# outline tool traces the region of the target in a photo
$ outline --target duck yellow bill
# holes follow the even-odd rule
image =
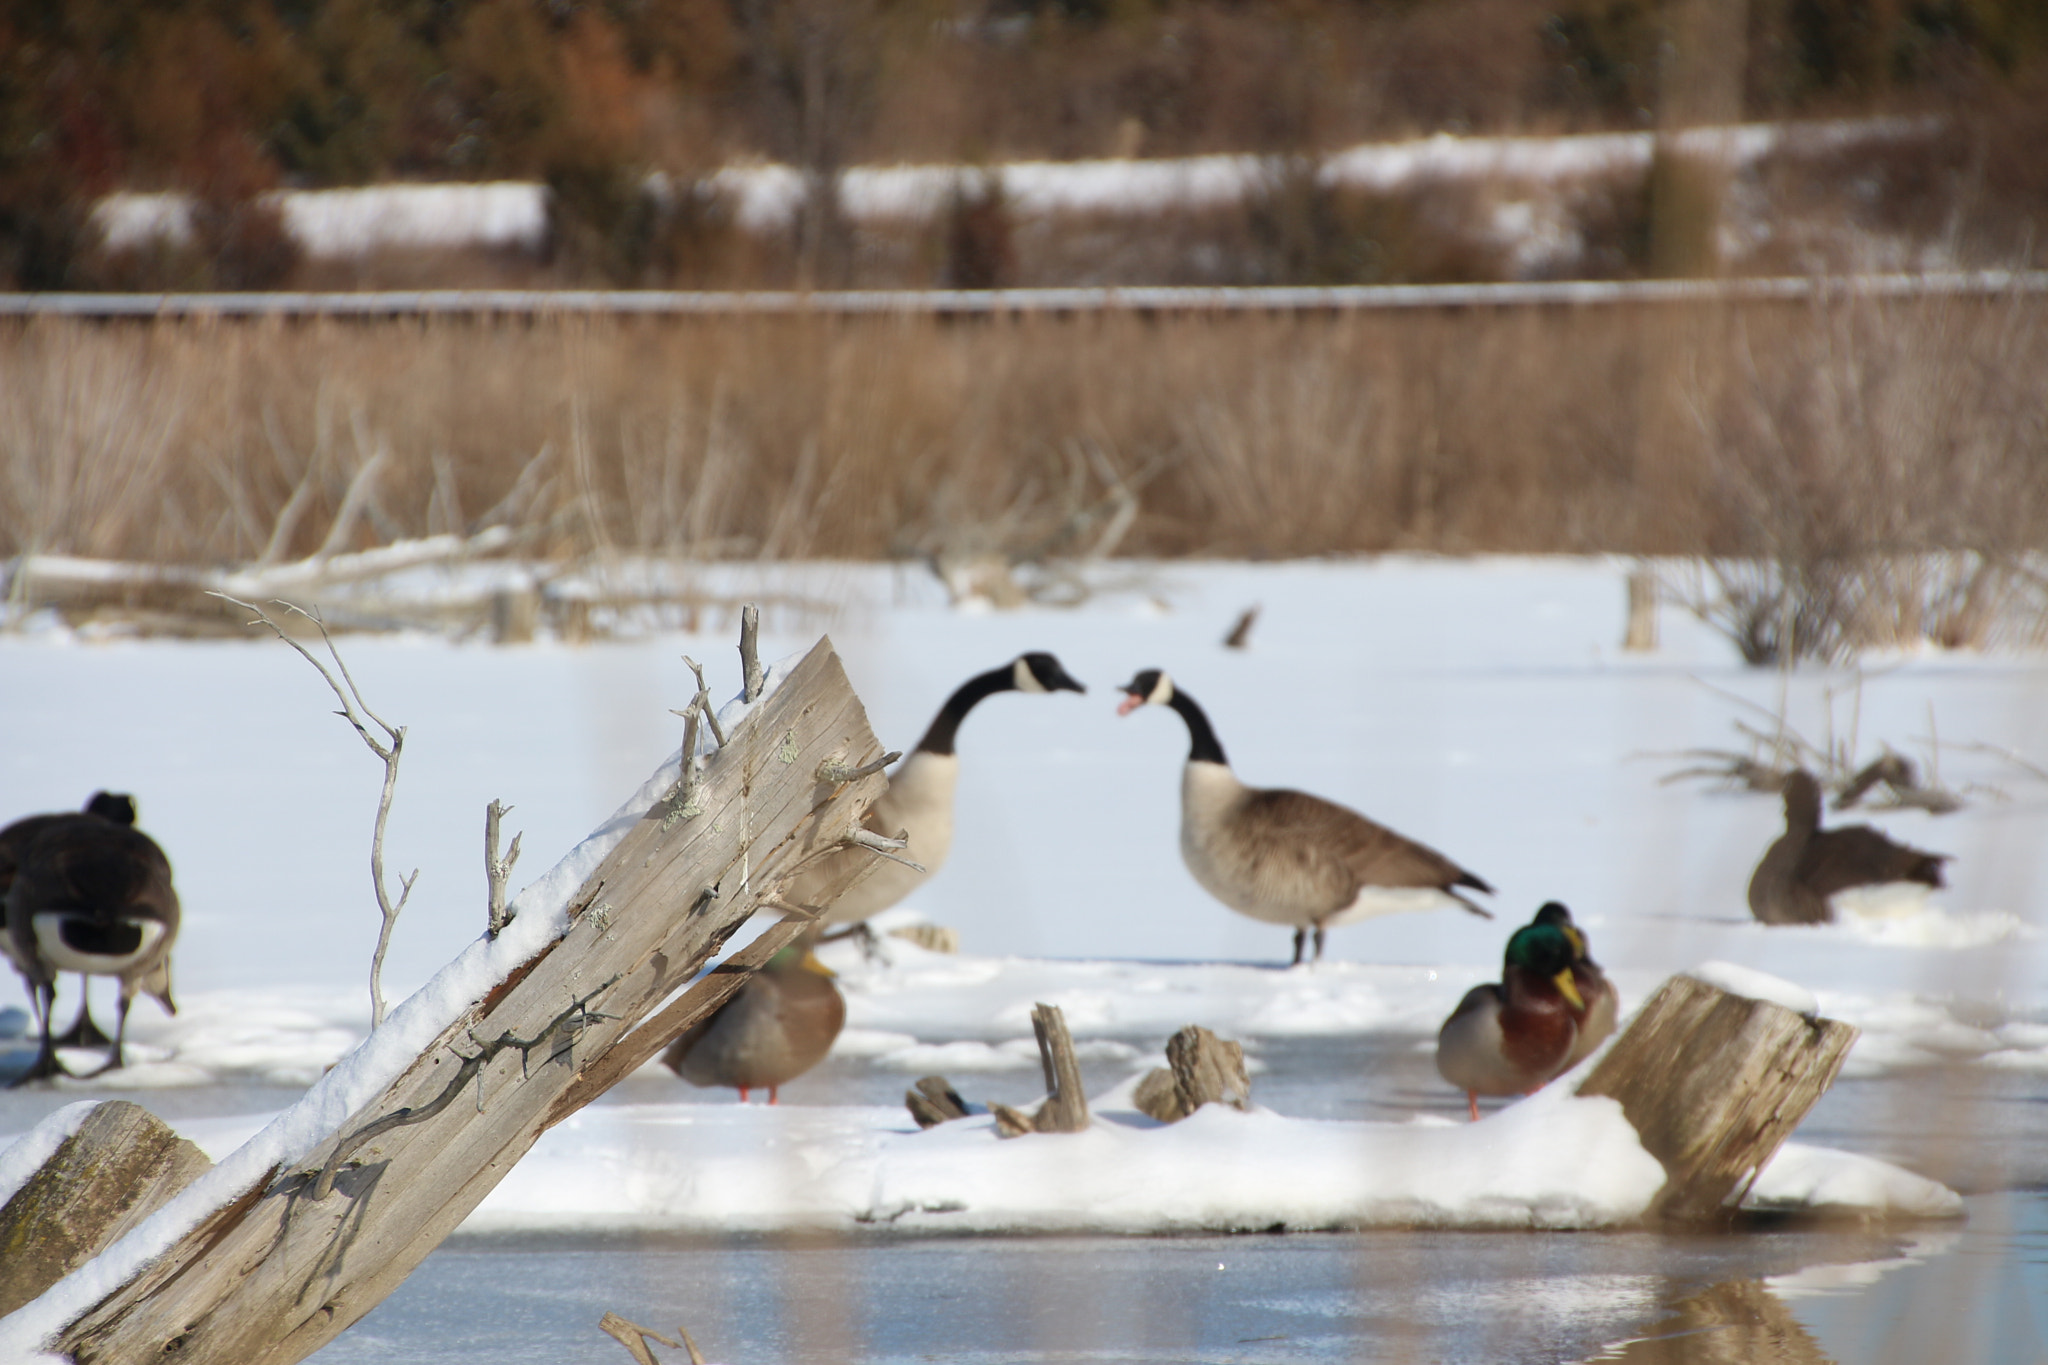
[[[1571,969],[1566,968],[1554,975],[1553,979],[1560,991],[1575,1008],[1582,1011],[1587,1008],[1576,986]]]
[[[802,968],[831,979],[836,979],[836,973],[815,956],[812,952],[807,950],[799,964]]]

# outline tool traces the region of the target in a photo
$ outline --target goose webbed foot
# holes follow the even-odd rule
[[[107,1047],[114,1041],[97,1026],[90,1013],[89,1001],[82,1000],[78,1016],[67,1030],[53,1039],[55,1046],[84,1048]]]

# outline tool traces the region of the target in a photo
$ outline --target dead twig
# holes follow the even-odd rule
[[[759,610],[757,605],[749,603],[742,607],[740,649],[743,673],[743,701],[750,704],[759,699],[764,688],[764,677],[758,654]]]
[[[418,868],[401,879],[400,893],[395,901],[390,896],[384,876],[384,841],[407,727],[393,727],[368,707],[320,616],[278,598],[275,603],[315,624],[341,678],[340,682],[316,656],[257,605],[214,591],[211,595],[255,613],[258,623],[267,626],[319,672],[343,706],[338,714],[348,721],[385,768],[374,828],[371,855],[373,885],[382,920],[371,968],[372,1030],[382,1024],[386,1010],[381,984],[381,971],[396,922],[418,877]],[[383,732],[388,742],[380,742],[365,723],[366,718]]]
[[[510,872],[519,857],[522,834],[515,834],[505,857],[501,860],[498,854],[502,816],[511,809],[494,799],[487,808],[485,833],[488,894],[488,935],[494,939],[511,920],[507,902],[507,885]]]
[[[673,1340],[652,1329],[638,1325],[608,1310],[598,1324],[599,1328],[625,1346],[638,1365],[660,1365],[646,1343],[650,1339],[668,1347],[687,1349],[692,1365],[704,1365],[704,1359],[685,1329],[679,1326],[676,1330],[682,1340]]]

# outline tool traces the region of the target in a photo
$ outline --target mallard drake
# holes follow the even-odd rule
[[[1458,887],[1491,893],[1489,884],[1431,848],[1401,836],[1339,804],[1300,791],[1248,787],[1235,776],[1204,710],[1162,670],[1147,668],[1122,687],[1121,716],[1148,704],[1169,707],[1185,721],[1192,743],[1182,782],[1181,852],[1196,882],[1231,909],[1263,922],[1295,926],[1293,964],[1299,965],[1312,932],[1315,961],[1322,957],[1326,928],[1382,914],[1455,906],[1488,919],[1492,914],[1459,893]]]
[[[1896,883],[1918,883],[1935,889],[1944,885],[1943,865],[1950,858],[1901,845],[1866,824],[1821,829],[1822,792],[1813,774],[1801,768],[1788,776],[1783,791],[1786,831],[1769,846],[1754,871],[1748,887],[1748,902],[1755,919],[1770,925],[1831,923],[1835,914],[1829,898],[1847,889]]]
[[[825,1057],[844,1024],[846,1006],[830,971],[801,943],[783,949],[715,1012],[686,1031],[663,1053],[662,1061],[682,1079],[697,1087],[735,1087],[743,1103],[752,1089],[767,1087],[770,1105],[777,1102],[779,1086],[809,1070]]]
[[[1574,923],[1569,908],[1553,900],[1540,908],[1533,922],[1556,926],[1564,931],[1573,944],[1572,978],[1585,1007],[1584,1014],[1577,1022],[1577,1039],[1557,1074],[1570,1070],[1615,1032],[1619,1015],[1618,993],[1600,967],[1591,958],[1585,933]]]
[[[988,697],[1011,691],[1042,694],[1060,691],[1086,692],[1050,652],[1027,652],[1008,664],[970,678],[950,695],[914,749],[890,775],[888,789],[871,806],[863,822],[869,829],[889,837],[907,837],[899,862],[853,846],[838,849],[814,861],[793,879],[785,896],[798,905],[816,904],[827,888],[842,884],[855,870],[873,863],[872,870],[827,906],[823,923],[844,925],[862,922],[901,901],[941,868],[951,850],[959,760],[955,751],[956,731],[972,709]]]
[[[1576,944],[1564,927],[1539,919],[1516,930],[1506,945],[1501,982],[1478,985],[1467,993],[1439,1031],[1436,1066],[1445,1079],[1467,1093],[1471,1117],[1477,1121],[1479,1095],[1507,1096],[1531,1093],[1563,1070],[1571,1054],[1587,1007],[1574,979]]]
[[[133,827],[134,805],[129,797],[97,793],[83,812],[29,817],[0,831],[0,879],[4,879],[7,955],[28,984],[41,1030],[37,1062],[13,1084],[66,1073],[56,1056],[51,1017],[59,972],[114,976],[120,981],[117,1029],[101,1072],[122,1067],[126,1019],[136,994],[148,994],[172,1014],[169,955],[179,927],[180,908],[167,859],[155,841]]]

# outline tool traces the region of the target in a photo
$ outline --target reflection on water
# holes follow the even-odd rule
[[[1808,1330],[1793,1315],[1785,1303],[1760,1280],[1744,1279],[1719,1283],[1674,1304],[1672,1317],[1654,1326],[1647,1335],[1601,1355],[1598,1359],[1637,1365],[1836,1365]]]

